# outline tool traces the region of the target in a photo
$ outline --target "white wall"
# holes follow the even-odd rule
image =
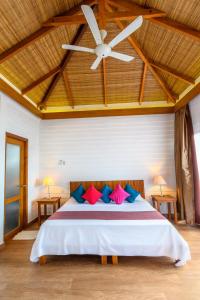
[[[1,166],[0,171],[0,244],[3,239],[3,224],[4,216],[3,218],[4,206],[4,177],[5,155],[5,133],[7,132],[15,134],[28,139],[28,158],[29,156],[28,165],[28,221],[32,220],[36,215],[35,209],[32,209],[32,201],[38,197],[38,193],[39,189],[36,185],[36,181],[39,176],[39,133],[40,119],[34,116],[29,112],[20,106],[3,93],[0,93],[0,162]]]
[[[52,188],[52,194],[61,193],[65,197],[68,193],[68,184],[70,180],[92,180],[145,179],[145,187],[147,198],[154,191],[158,192],[158,187],[152,187],[152,179],[154,175],[161,174],[165,177],[168,184],[167,190],[172,190],[175,186],[174,153],[174,143],[173,139],[174,131],[174,115],[166,115],[136,116],[80,119],[58,120],[50,120],[41,122],[40,141],[40,174],[41,178],[48,175],[53,177],[57,186]],[[65,160],[66,166],[59,166],[59,160]]]
[[[193,125],[194,133],[200,133],[200,95],[197,95],[190,103],[189,105],[191,114],[192,120]]]

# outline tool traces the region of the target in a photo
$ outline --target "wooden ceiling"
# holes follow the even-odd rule
[[[191,95],[197,95],[200,91],[200,0],[164,0],[160,1],[152,0],[85,0],[81,1],[69,0],[58,1],[54,0],[43,1],[39,0],[4,0],[1,4],[0,11],[1,15],[0,22],[0,70],[1,76],[0,89],[37,115],[44,118],[53,118],[110,115],[135,114],[142,113],[163,113],[172,112],[181,107]],[[95,48],[95,43],[80,8],[81,3],[89,5],[94,9],[100,27],[108,31],[107,42],[113,38],[137,16],[142,15],[144,19],[143,25],[135,33],[115,47],[116,51],[132,55],[136,58],[131,63],[127,63],[111,58],[104,59],[101,66],[93,72],[90,67],[95,58],[92,54],[80,52],[65,51],[60,47],[64,43],[75,44]]]

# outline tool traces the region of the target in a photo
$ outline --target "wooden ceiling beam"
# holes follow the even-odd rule
[[[140,104],[142,104],[144,93],[144,89],[145,81],[147,70],[147,65],[148,64],[144,63],[144,66],[142,78],[140,90],[139,101]]]
[[[106,107],[108,105],[107,100],[108,96],[106,95],[108,95],[107,90],[107,80],[106,65],[106,59],[103,59],[102,61],[102,65],[103,73],[102,71],[103,81],[103,87],[104,103]]]
[[[15,55],[20,51],[24,49],[30,45],[43,37],[50,32],[56,28],[53,26],[49,26],[51,27],[43,27],[38,30],[22,40],[23,41],[18,42],[17,44],[6,50],[2,53],[0,55],[0,64],[1,64],[10,58]],[[95,1],[97,0],[83,0],[82,2],[75,6],[71,8],[67,11],[62,14],[62,15],[66,15],[68,16],[73,15],[78,15],[76,14],[80,13],[80,6],[83,4],[90,5],[90,6],[97,2]]]
[[[178,111],[179,110],[186,105],[198,95],[200,95],[200,83],[197,84],[197,85],[193,87],[194,88],[190,90],[180,101],[176,103],[174,110],[174,112]]]
[[[165,83],[157,73],[151,65],[150,61],[148,59],[140,48],[139,44],[137,42],[133,37],[134,36],[130,36],[127,38],[131,46],[132,46],[143,61],[146,65],[147,63],[148,68],[151,72],[161,87],[164,92],[170,100],[171,101],[175,104],[178,97],[178,96],[171,91],[169,89]],[[122,30],[126,27],[119,21],[116,21],[116,23],[121,30]]]
[[[71,103],[72,108],[74,109],[75,105],[74,106],[74,101],[71,88],[68,76],[66,71],[65,70],[62,74],[65,86],[67,96]]]
[[[105,0],[98,0],[98,11],[99,23],[100,29],[105,29],[106,25],[106,13]]]
[[[39,108],[42,109],[46,106],[45,105],[49,98],[52,92],[64,70],[67,64],[71,58],[73,52],[69,50],[68,50],[64,56],[60,65],[60,72],[55,75],[52,80],[40,103],[38,105]],[[74,45],[78,43],[80,40],[85,30],[86,26],[87,25],[81,25],[77,31],[71,43],[72,44]]]
[[[166,13],[156,9],[152,8],[145,8],[137,4],[132,1],[124,0],[108,0],[108,4],[116,8],[120,8],[129,10],[133,13],[138,16],[142,15],[145,19],[157,18],[161,17],[166,16]]]
[[[37,80],[32,83],[21,91],[22,95],[26,94],[46,80],[51,77],[60,72],[60,66],[59,66],[55,68],[43,76],[41,77]]]
[[[160,16],[158,10],[153,9],[149,8],[145,8],[131,1],[125,0],[109,0],[108,3],[109,3],[114,7],[119,8],[123,8],[132,11],[137,12],[144,16],[145,19],[149,19],[149,21],[159,25],[172,31],[174,31],[182,34],[191,38],[196,41],[200,42],[200,31],[196,30],[178,22],[171,19],[166,16],[166,13],[162,12],[160,12]],[[145,17],[145,11],[149,11],[150,15],[149,18]],[[156,10],[158,13],[156,16]],[[152,14],[155,12],[155,15]]]
[[[6,94],[10,97],[12,98],[12,100],[16,102],[32,113],[38,117],[42,118],[42,113],[33,105],[26,99],[13,88],[7,83],[1,79],[0,80],[0,91],[1,91]]]
[[[149,21],[161,26],[165,28],[174,32],[177,32],[195,40],[195,41],[200,42],[200,31],[194,29],[189,27],[186,25],[173,20],[166,17],[162,17],[160,18],[153,18],[149,20]]]
[[[152,66],[158,69],[171,75],[176,78],[185,82],[188,84],[195,84],[195,80],[192,78],[186,75],[184,75],[168,67],[156,62],[157,63],[150,61],[151,66]]]
[[[134,108],[114,109],[94,110],[82,111],[77,111],[48,113],[43,113],[43,119],[47,120],[48,119],[61,119],[80,118],[89,118],[100,117],[121,116],[139,115],[160,114],[164,114],[173,113],[174,111],[174,107],[147,107],[143,108],[142,107],[138,108]]]
[[[43,24],[44,27],[57,27],[65,25],[80,24],[86,24],[87,22],[84,16],[82,15],[74,15],[70,16],[62,16],[54,17],[50,19],[44,23]],[[116,19],[117,20],[126,20],[133,21],[135,17],[139,16],[142,14],[140,12],[136,11],[131,12],[129,11],[116,11],[111,13],[105,12],[103,20],[103,25],[107,22],[114,23]],[[144,12],[142,16],[146,19],[152,18],[154,16],[155,18],[155,14],[149,14],[149,10],[148,12]],[[102,19],[102,16],[97,13],[95,13],[95,17],[101,26]],[[105,25],[102,27],[105,28]]]

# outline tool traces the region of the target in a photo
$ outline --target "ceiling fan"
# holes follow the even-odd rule
[[[141,16],[138,17],[131,23],[111,41],[107,44],[104,43],[104,40],[108,33],[104,30],[99,30],[99,28],[95,16],[91,7],[86,5],[82,5],[81,8],[91,31],[97,46],[95,49],[73,45],[63,44],[62,47],[63,49],[79,51],[92,53],[97,55],[97,57],[91,67],[92,70],[98,69],[97,68],[103,58],[105,58],[109,56],[123,61],[128,62],[132,61],[135,57],[113,51],[112,48],[114,47],[129,36],[141,26],[143,21],[143,17]]]

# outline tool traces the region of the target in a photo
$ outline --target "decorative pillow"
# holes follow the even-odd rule
[[[102,198],[103,202],[108,203],[111,201],[111,198],[109,197],[112,192],[112,190],[108,185],[104,185],[104,186],[101,190],[102,195],[101,200]]]
[[[76,189],[77,190],[75,190],[70,194],[76,201],[80,203],[84,203],[85,201],[86,200],[82,197],[85,192],[84,188],[83,187],[81,183]]]
[[[109,197],[117,204],[121,204],[124,200],[130,196],[130,194],[125,191],[121,186],[120,184],[117,184],[114,191],[113,191]]]
[[[126,199],[126,200],[131,203],[133,203],[137,197],[140,193],[138,192],[134,189],[133,189],[131,185],[127,184],[126,183],[125,191],[131,195]]]
[[[86,191],[82,197],[86,200],[91,204],[94,204],[101,198],[102,194],[103,193],[101,193],[95,188],[93,184],[91,184],[87,191]]]

